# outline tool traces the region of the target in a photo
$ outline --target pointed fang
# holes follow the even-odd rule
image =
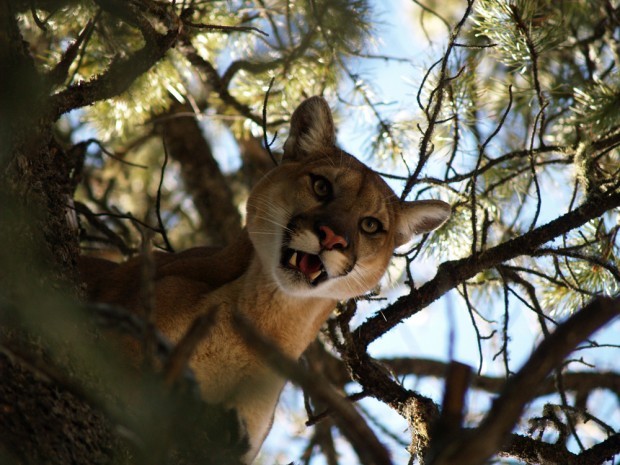
[[[319,270],[313,273],[309,276],[311,282],[313,282],[321,275],[322,271],[323,270]]]

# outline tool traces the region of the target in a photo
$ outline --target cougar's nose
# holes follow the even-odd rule
[[[335,233],[330,227],[323,225],[319,226],[319,235],[320,243],[322,247],[328,250],[337,249],[341,249],[346,248],[348,244],[347,240],[343,237]]]

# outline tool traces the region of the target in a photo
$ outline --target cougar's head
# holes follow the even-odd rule
[[[401,201],[381,177],[349,154],[336,147],[334,126],[331,112],[325,100],[319,97],[312,97],[301,104],[292,116],[290,134],[284,146],[284,153],[282,163],[264,177],[251,192],[247,208],[247,225],[250,238],[261,261],[264,272],[269,273],[282,291],[294,295],[344,299],[361,295],[374,287],[386,270],[394,248],[407,242],[414,234],[431,231],[445,222],[451,214],[449,204],[436,200],[409,202]]]

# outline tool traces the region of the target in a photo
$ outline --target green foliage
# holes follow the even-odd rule
[[[273,120],[280,120],[287,116],[302,96],[315,94],[335,86],[340,61],[363,50],[365,41],[369,37],[371,12],[368,2],[362,0],[348,1],[344,0],[320,2],[307,0],[292,7],[285,1],[271,2],[267,5],[258,5],[251,2],[200,2],[193,6],[185,31],[202,58],[214,64],[226,64],[238,59],[247,62],[234,76],[231,91],[239,100],[258,112],[271,77],[278,76],[271,100],[270,111]],[[72,66],[70,83],[90,80],[105,70],[114,60],[131,55],[145,44],[139,31],[108,12],[99,10],[94,1],[68,3],[51,13],[43,12],[46,30],[39,30],[31,14],[22,14],[22,27],[31,43],[40,43],[43,51],[39,56],[41,66],[48,69],[58,62],[70,44],[91,19],[96,18],[96,26],[86,39],[87,45],[80,57]],[[172,99],[196,98],[196,90],[201,98],[206,96],[210,104],[223,109],[222,102],[212,93],[204,94],[197,83],[196,69],[173,49],[166,58],[135,82],[127,92],[85,109],[83,119],[97,128],[99,137],[107,141],[113,135],[126,138],[153,116],[162,113],[169,105]],[[234,30],[247,24],[263,32]],[[232,27],[231,31],[223,33],[209,26]],[[225,66],[218,70],[222,76],[226,71]]]
[[[599,190],[605,192],[618,188],[618,149],[614,146],[600,154],[592,153],[592,142],[617,134],[620,123],[620,80],[616,70],[613,20],[607,21],[605,2],[558,2],[530,0],[477,1],[465,35],[470,42],[485,48],[460,48],[452,52],[448,64],[447,102],[436,119],[443,122],[433,129],[433,157],[451,155],[445,179],[454,179],[449,185],[454,209],[451,221],[434,235],[446,246],[428,245],[428,252],[433,255],[448,251],[451,258],[466,257],[472,250],[472,238],[485,239],[487,248],[526,232],[542,216],[551,217],[569,208],[568,198]],[[617,268],[617,259],[607,253],[604,261],[610,268],[597,264],[605,244],[617,237],[613,231],[592,233],[586,226],[575,229],[574,237],[589,237],[589,250],[582,249],[583,257],[565,257],[550,261],[543,258],[525,261],[519,265],[534,270],[545,307],[555,315],[571,313],[597,294],[613,295],[619,290],[612,270]],[[440,76],[437,63],[420,92],[423,103],[437,96]],[[471,230],[474,213],[476,220],[476,234]],[[479,275],[470,282],[477,283],[482,279]],[[552,143],[562,148],[550,149]]]
[[[429,242],[425,249],[425,253],[429,257],[444,261],[460,259],[468,256],[471,252],[472,222],[471,210],[467,208],[467,205],[456,203],[456,199],[451,199],[454,206],[451,217],[446,224],[434,232],[434,240]]]
[[[292,7],[285,0],[266,4],[249,2],[197,2],[184,16],[187,22],[184,32],[201,59],[209,64],[225,82],[231,97],[247,107],[249,112],[260,117],[265,94],[272,79],[276,78],[269,95],[268,122],[276,122],[276,128],[289,118],[293,109],[305,96],[331,92],[336,86],[343,67],[348,58],[361,52],[370,33],[371,11],[367,2],[358,0],[331,2],[303,1]],[[149,140],[159,118],[164,118],[172,102],[191,102],[195,107],[208,108],[209,117],[220,117],[217,127],[227,129],[238,139],[251,135],[262,136],[262,126],[250,122],[231,107],[228,101],[203,81],[213,78],[194,65],[178,47],[169,51],[163,59],[136,80],[127,91],[80,110],[79,117],[82,127],[103,142],[108,150],[122,152],[121,157],[147,167],[146,169],[121,164],[102,152],[98,155],[104,167],[102,172],[88,170],[90,179],[107,192],[107,202],[137,218],[154,220],[152,213],[159,176],[155,174],[162,164],[161,144],[150,144],[141,149],[142,140]],[[79,9],[67,7],[56,12],[44,39],[67,45],[90,19],[96,18],[96,26],[88,37],[79,60],[71,66],[71,83],[93,79],[115,60],[135,53],[145,44],[140,31],[115,17],[107,11],[99,11],[93,2],[85,2]],[[180,186],[165,182],[161,208],[178,213],[165,216],[173,237],[181,238],[179,245],[191,245],[197,224],[196,213],[191,203],[175,194]],[[34,36],[42,35],[28,15],[24,14],[25,28]],[[135,248],[137,243],[117,221],[112,221],[113,229],[124,235]],[[85,192],[80,198],[92,206],[92,198]],[[50,65],[60,59],[60,52],[48,60]],[[205,129],[214,130],[215,124],[205,120]],[[178,168],[173,165],[167,171],[178,176]],[[131,195],[139,184],[138,195]],[[129,146],[134,153],[124,154]],[[217,27],[231,27],[222,32]],[[258,30],[242,30],[252,26]]]
[[[163,60],[160,64],[138,78],[128,90],[119,96],[96,103],[83,114],[82,121],[91,125],[97,130],[98,137],[103,140],[113,140],[117,143],[126,143],[145,130],[144,126],[150,123],[156,116],[165,112],[174,100],[183,101],[186,93],[186,86],[177,68],[171,60]]]
[[[618,76],[612,76],[608,82],[594,81],[581,88],[574,88],[575,98],[575,105],[574,109],[575,117],[575,122],[597,132],[606,132],[615,129],[620,121],[620,80]]]
[[[537,289],[541,290],[541,301],[545,307],[551,309],[551,316],[557,316],[566,312],[573,313],[590,300],[592,295],[602,295],[615,296],[620,290],[620,282],[613,270],[617,270],[620,263],[620,244],[617,240],[618,236],[618,226],[616,225],[610,229],[606,226],[606,222],[618,221],[619,216],[616,212],[604,220],[591,221],[567,237],[564,247],[566,254],[553,259],[553,266],[555,273],[548,278],[537,278]],[[544,268],[539,270],[544,273]]]
[[[563,13],[560,7],[553,7],[554,2],[533,0],[483,0],[477,3],[477,11],[478,15],[475,20],[477,34],[486,37],[493,46],[494,51],[502,63],[523,73],[531,67],[534,56],[543,57],[546,52],[556,47],[563,38]]]
[[[269,98],[269,121],[285,121],[299,102],[308,96],[333,91],[342,75],[342,67],[347,58],[361,52],[370,36],[371,12],[368,1],[303,1],[295,4],[295,9],[287,2],[270,2],[266,12],[268,19],[258,26],[270,36],[244,36],[246,41],[235,45],[231,53],[233,59],[248,60],[253,64],[238,72],[233,82],[235,94],[257,111],[261,105],[271,79],[275,79]],[[284,27],[272,27],[279,24]]]

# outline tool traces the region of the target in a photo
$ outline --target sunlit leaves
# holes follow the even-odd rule
[[[604,132],[617,128],[620,123],[620,89],[618,76],[613,76],[610,82],[593,81],[585,87],[575,89],[575,104],[574,109],[576,122],[583,125],[590,127],[595,131],[600,131]]]
[[[537,280],[541,296],[540,301],[544,308],[549,309],[550,316],[562,316],[572,313],[580,308],[595,295],[604,295],[613,296],[618,292],[619,288],[616,278],[603,267],[585,260],[566,259],[556,263],[557,273],[553,280],[541,279]]]
[[[260,22],[255,23],[270,36],[253,36],[245,45],[226,49],[233,61],[226,74],[239,63],[238,71],[232,75],[230,89],[232,94],[258,112],[262,106],[265,94],[271,80],[275,80],[269,96],[268,118],[270,123],[276,121],[282,122],[287,120],[295,106],[305,97],[316,94],[327,94],[337,86],[337,81],[344,76],[343,67],[350,56],[362,52],[371,23],[368,4],[364,1],[310,2],[291,3],[278,1],[267,4]],[[234,125],[233,129],[237,135],[248,128]],[[253,125],[252,129],[256,134],[263,129]]]
[[[540,269],[540,275],[536,278],[537,286],[541,294],[541,303],[554,315],[561,315],[575,311],[589,301],[593,295],[616,295],[620,289],[620,281],[616,270],[620,264],[618,234],[619,226],[613,222],[618,220],[618,215],[612,213],[603,220],[592,221],[568,235],[561,246],[557,246],[550,262],[543,261],[546,267]]]
[[[325,39],[328,44],[335,45],[348,52],[357,52],[361,50],[371,30],[371,11],[368,2],[363,0],[323,0],[319,1],[309,2],[309,6],[314,10],[317,21],[321,23],[320,26],[323,30]]]
[[[117,97],[97,103],[85,113],[84,119],[97,129],[101,138],[107,140],[113,137],[121,141],[126,140],[133,133],[143,131],[143,126],[157,114],[163,112],[169,105],[173,98],[182,101],[186,91],[183,81],[171,61],[162,61],[157,67],[153,68],[136,80],[129,90]]]
[[[508,66],[515,68],[523,73],[530,67],[533,58],[556,46],[560,41],[562,37],[561,17],[559,8],[554,8],[551,2],[541,2],[533,0],[481,0],[477,7],[476,28],[479,35],[484,36],[494,45],[494,49],[500,60]]]
[[[35,9],[24,11],[20,16],[20,25],[21,31],[31,48],[37,64],[45,70],[49,70],[59,62],[70,43],[76,39],[81,29],[87,24],[88,20],[96,15],[97,8],[93,2],[87,0],[78,2],[65,2],[59,5],[50,5],[50,9]]]
[[[454,260],[466,257],[471,253],[472,221],[471,210],[465,205],[458,205],[452,210],[452,215],[448,222],[433,233],[433,240],[429,242],[425,250],[425,254],[441,261],[450,260]],[[475,226],[480,227],[481,223]]]

